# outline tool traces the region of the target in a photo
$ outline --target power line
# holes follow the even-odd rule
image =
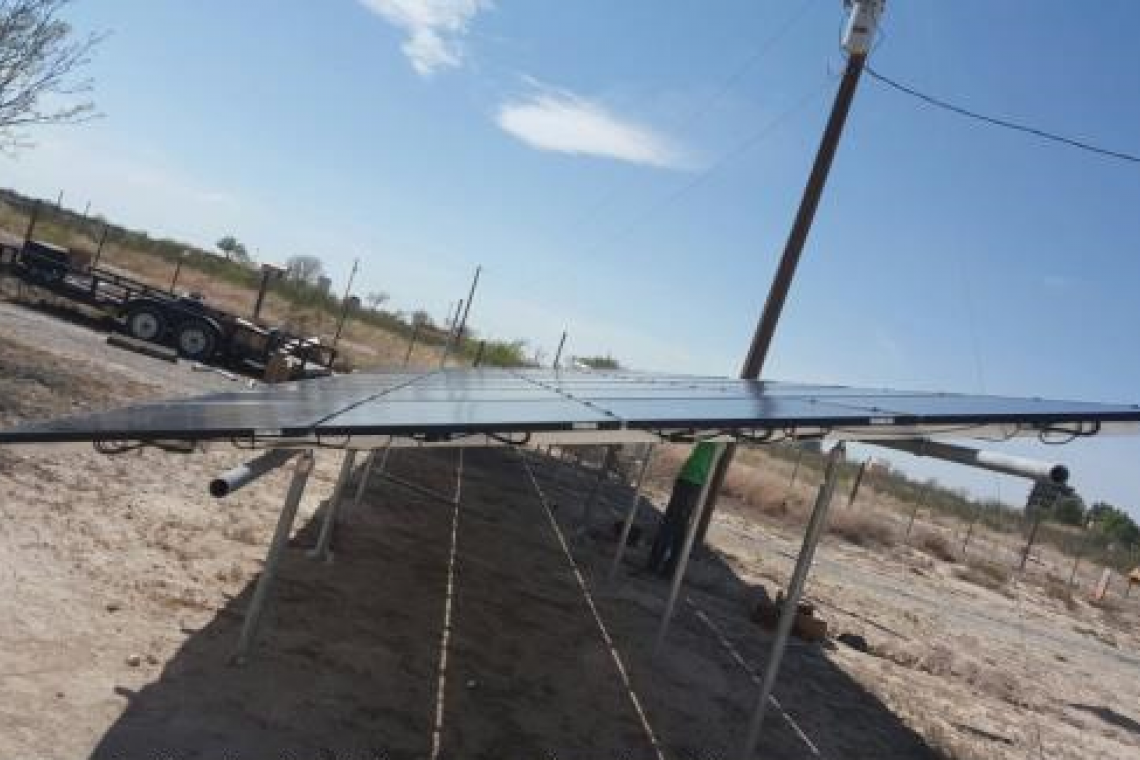
[[[875,71],[869,64],[864,70],[874,79],[896,90],[934,106],[963,116],[1007,129],[1032,135],[1045,140],[1062,144],[1106,157],[1140,164],[1140,156],[1104,148],[1086,142],[1047,131],[1042,129],[979,113],[932,96],[900,83]]]
[[[790,33],[816,4],[811,0],[805,0],[777,27],[775,32],[750,53],[738,66],[724,77],[712,93],[682,117],[673,121],[673,128],[680,133],[686,132],[708,115],[731,90]],[[569,225],[568,229],[576,233],[585,225],[603,214],[621,193],[615,182],[611,187]]]
[[[718,89],[708,98],[704,102],[685,122],[686,126],[690,126],[713,107],[726,94],[760,61],[767,56],[802,19],[813,5],[812,0],[806,0],[786,19],[784,23],[733,71],[723,81]]]
[[[818,98],[823,92],[829,80],[816,89],[809,92],[787,109],[730,149],[686,182],[660,197],[631,218],[614,233],[600,240],[583,251],[581,255],[589,255],[608,244],[612,244],[624,238],[656,213],[706,182],[732,160],[746,153],[762,141],[789,119],[804,109]]]

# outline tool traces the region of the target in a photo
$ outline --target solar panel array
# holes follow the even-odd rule
[[[0,431],[0,442],[121,441],[255,439],[266,444],[389,436],[420,442],[455,442],[474,436],[542,435],[545,442],[554,440],[604,442],[666,438],[688,440],[717,436],[758,440],[827,435],[854,439],[935,435],[959,437],[1052,433],[1058,435],[1090,434],[1126,424],[1130,429],[1140,422],[1140,406],[872,389],[678,375],[656,375],[627,372],[471,369],[428,372],[364,373],[135,406],[99,414],[53,420]]]

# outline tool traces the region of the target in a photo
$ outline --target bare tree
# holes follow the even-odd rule
[[[61,12],[72,0],[0,0],[0,149],[12,149],[26,145],[20,130],[39,125],[83,122],[96,116],[94,103],[81,97],[92,90],[92,81],[77,74],[89,61],[90,55],[104,37],[98,34],[76,37],[70,24],[61,18]]]
[[[318,257],[309,255],[297,255],[289,258],[286,262],[286,279],[293,281],[314,285],[324,273],[323,263]]]

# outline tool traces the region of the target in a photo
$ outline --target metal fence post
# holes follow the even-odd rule
[[[647,446],[637,478],[634,494],[620,533],[614,557],[609,570],[608,579],[612,581],[618,571],[632,527],[639,507],[644,481],[650,465],[656,447],[651,444]]]
[[[332,536],[337,518],[338,508],[344,496],[344,492],[351,477],[357,451],[349,449],[345,453],[336,485],[327,503],[323,521],[316,545],[308,556],[313,559],[319,559],[325,561],[331,561],[331,550]]]

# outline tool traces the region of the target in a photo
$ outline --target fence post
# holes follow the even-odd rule
[[[924,504],[932,484],[928,481],[924,486],[915,502],[910,515],[904,538],[908,541],[911,534],[916,517],[919,510]]]
[[[965,560],[969,544],[975,524],[978,518],[980,511],[980,509],[974,512],[970,522],[962,544],[961,553],[964,561]]]
[[[858,471],[848,500],[847,507],[849,509],[853,506],[856,500],[866,471],[871,460],[868,457],[861,465]]]

